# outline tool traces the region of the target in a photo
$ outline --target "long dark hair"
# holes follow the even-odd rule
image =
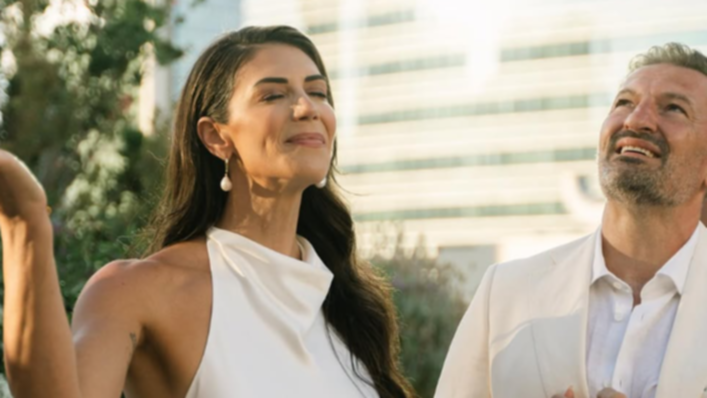
[[[164,195],[152,225],[154,229],[152,252],[202,235],[222,217],[228,196],[218,188],[223,172],[223,162],[209,152],[197,136],[197,121],[205,115],[223,124],[228,121],[228,103],[232,95],[236,73],[240,67],[250,60],[261,45],[269,43],[287,44],[300,49],[314,61],[322,75],[327,76],[321,57],[311,40],[295,29],[287,26],[249,27],[222,36],[203,52],[194,66],[182,91],[176,113]],[[379,395],[384,398],[410,397],[415,395],[400,371],[398,363],[399,345],[397,322],[389,284],[382,279],[369,264],[358,259],[352,218],[348,209],[337,192],[334,175],[336,155],[333,157],[326,188],[308,187],[303,194],[296,233],[306,238],[315,248],[320,257],[334,275],[331,287],[323,306],[324,315],[354,356],[365,366]],[[330,93],[328,100],[334,106]]]

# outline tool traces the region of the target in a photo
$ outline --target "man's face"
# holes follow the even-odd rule
[[[631,205],[645,205],[671,207],[681,205],[704,193],[707,186],[707,77],[698,71],[668,64],[658,64],[640,68],[629,75],[623,84],[602,127],[599,146],[599,169],[601,186],[608,199]]]

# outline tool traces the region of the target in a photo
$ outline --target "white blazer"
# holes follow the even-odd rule
[[[457,331],[449,351],[436,392],[435,398],[548,398],[573,386],[576,398],[589,398],[586,376],[586,339],[589,292],[595,240],[601,234],[594,234],[529,258],[493,265],[486,273]],[[700,237],[691,262],[684,291],[681,298],[661,370],[656,398],[706,398],[707,376],[707,228],[700,224]]]

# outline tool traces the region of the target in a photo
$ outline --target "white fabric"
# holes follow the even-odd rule
[[[547,398],[563,392],[573,385],[576,398],[590,398],[587,378],[586,359],[589,301],[596,233],[529,258],[491,266],[485,275],[457,331],[446,359],[436,394],[436,398]],[[707,398],[707,299],[707,229],[700,224],[698,239],[689,268],[661,368],[656,398]]]
[[[369,398],[378,397],[374,389],[357,377],[352,368],[350,352],[324,320],[321,306],[329,290],[333,278],[332,274],[319,258],[314,249],[305,239],[297,237],[304,250],[304,262],[280,254],[240,235],[212,227],[207,233],[207,242],[213,285],[213,302],[209,333],[203,358],[186,398],[280,398],[284,397],[307,398]],[[368,381],[369,375],[357,361],[356,369]]]
[[[690,239],[656,274],[641,290],[641,303],[633,308],[633,295],[631,287],[607,269],[602,250],[601,228],[597,231],[590,292],[587,340],[587,363],[589,394],[594,396],[605,387],[611,387],[625,394],[630,398],[655,398],[661,367],[675,317],[699,235],[699,228],[696,228]]]

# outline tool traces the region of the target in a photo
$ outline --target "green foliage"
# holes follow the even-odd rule
[[[411,252],[406,252],[401,246],[402,234],[398,239],[392,256],[376,256],[371,261],[388,275],[395,290],[394,297],[401,326],[401,361],[404,373],[410,379],[418,394],[425,398],[433,396],[446,354],[456,329],[467,306],[455,285],[461,277],[460,273],[450,265],[438,263],[436,259],[428,257],[420,244]]]
[[[0,11],[5,10],[0,26],[5,39],[4,50],[12,55],[16,66],[13,71],[0,72],[0,83],[6,79],[5,99],[1,106],[0,144],[20,157],[29,165],[44,185],[53,210],[52,219],[55,229],[55,246],[62,290],[69,315],[79,293],[89,276],[106,263],[129,254],[133,238],[145,224],[159,190],[166,139],[162,135],[145,136],[136,126],[134,101],[141,81],[144,59],[153,52],[160,63],[166,64],[180,56],[181,52],[157,33],[168,20],[169,8],[151,5],[143,0],[105,0],[91,2],[89,21],[72,22],[57,26],[48,34],[39,32],[34,22],[47,6],[48,1],[26,0],[14,1],[0,0]]]

